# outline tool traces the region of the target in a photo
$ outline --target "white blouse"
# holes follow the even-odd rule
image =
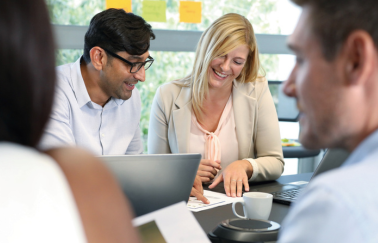
[[[4,142],[0,142],[0,242],[36,242],[43,243],[60,242],[81,243],[86,242],[86,238],[77,207],[69,186],[63,173],[57,163],[46,155],[40,153],[34,149],[11,143]]]

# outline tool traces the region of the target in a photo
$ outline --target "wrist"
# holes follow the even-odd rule
[[[251,164],[248,160],[239,160],[242,162],[243,168],[244,168],[246,173],[247,173],[248,178],[250,178],[251,177],[253,172],[253,168]]]

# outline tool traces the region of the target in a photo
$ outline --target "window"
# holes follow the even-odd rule
[[[288,0],[220,0],[215,3],[213,0],[201,0],[202,4],[202,24],[197,24],[179,23],[179,0],[167,0],[167,10],[166,8],[167,23],[162,23],[154,22],[150,23],[154,29],[192,30],[204,30],[217,18],[227,13],[233,12],[241,14],[249,19],[255,28],[255,33],[272,34],[283,34],[287,35],[291,33],[299,15],[299,8],[295,6]],[[52,24],[69,25],[89,25],[90,19],[97,13],[105,9],[105,0],[46,0],[50,13]],[[142,15],[142,0],[133,0],[132,4],[133,14]]]

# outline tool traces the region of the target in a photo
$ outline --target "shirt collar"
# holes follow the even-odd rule
[[[113,97],[111,97],[109,101],[105,104],[104,109],[111,109],[117,106],[118,106],[122,105],[125,101],[126,100],[118,99],[117,99]]]
[[[71,64],[71,77],[73,85],[73,90],[77,101],[80,108],[90,102],[91,100],[85,85],[81,72],[80,65],[82,58],[81,56],[72,66]]]
[[[117,99],[113,97],[111,97],[112,101],[113,99],[114,101],[118,106],[122,105],[125,101],[126,100],[118,99]]]
[[[375,150],[377,150],[378,138],[378,129],[377,129],[358,145],[358,146],[351,154],[343,165],[344,166],[355,164],[361,161]]]

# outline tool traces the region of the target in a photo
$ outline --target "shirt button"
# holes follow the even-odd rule
[[[103,137],[106,135],[102,134],[100,135]]]

